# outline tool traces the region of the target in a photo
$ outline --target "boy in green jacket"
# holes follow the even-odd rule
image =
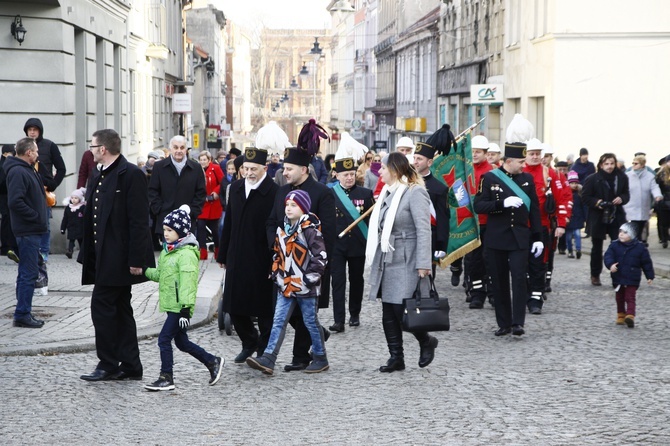
[[[218,383],[225,360],[209,353],[188,339],[187,331],[195,304],[197,291],[200,255],[197,241],[194,235],[189,232],[191,227],[189,206],[183,205],[178,209],[173,211],[167,215],[163,221],[163,228],[165,241],[158,262],[157,268],[147,268],[145,272],[146,277],[159,283],[159,310],[168,314],[158,339],[161,359],[161,370],[158,380],[145,386],[146,390],[154,391],[173,390],[175,387],[173,379],[173,360],[172,339],[179,350],[188,353],[205,365],[210,373],[209,386]]]

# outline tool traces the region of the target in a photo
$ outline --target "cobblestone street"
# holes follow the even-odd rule
[[[332,370],[318,375],[279,371],[290,358],[292,339],[289,331],[275,376],[268,377],[231,361],[241,348],[237,337],[220,333],[215,322],[190,332],[191,337],[207,349],[227,359],[221,381],[214,388],[207,385],[208,371],[182,352],[175,352],[175,392],[147,393],[141,385],[155,379],[159,370],[159,353],[154,339],[141,341],[141,353],[145,369],[144,382],[90,383],[79,380],[79,375],[93,369],[97,360],[94,352],[50,355],[0,357],[3,444],[251,444],[556,444],[669,444],[670,432],[668,422],[670,339],[667,279],[659,279],[650,287],[644,284],[639,292],[637,326],[633,329],[614,325],[615,305],[611,287],[595,288],[588,284],[587,259],[573,260],[558,256],[553,290],[541,316],[526,316],[526,336],[494,338],[494,313],[490,306],[482,310],[468,310],[462,289],[450,287],[447,271],[438,271],[438,290],[451,298],[452,331],[436,334],[440,341],[435,360],[426,370],[417,368],[418,346],[414,338],[405,337],[407,371],[381,375],[376,369],[388,358],[380,321],[381,305],[365,300],[361,326],[332,336],[327,345]],[[320,313],[325,326],[332,322],[331,311]]]

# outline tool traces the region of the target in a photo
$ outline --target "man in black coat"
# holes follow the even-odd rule
[[[330,269],[332,273],[333,307],[334,323],[329,329],[336,332],[343,332],[345,328],[346,305],[345,299],[347,275],[347,264],[349,272],[349,326],[360,326],[360,314],[364,289],[365,252],[367,239],[367,226],[369,218],[367,218],[341,238],[336,239],[335,245],[329,260]],[[374,205],[373,191],[356,185],[356,164],[353,158],[342,158],[335,161],[338,183],[331,189],[335,202],[336,232],[338,235],[370,208]]]
[[[526,143],[506,143],[505,148],[505,157],[503,166],[486,173],[482,176],[477,194],[474,200],[474,209],[477,214],[488,214],[487,227],[484,240],[486,265],[491,280],[490,284],[495,301],[496,318],[499,328],[495,333],[496,337],[511,333],[519,336],[525,333],[524,326],[528,289],[527,281],[529,248],[534,257],[539,257],[543,250],[539,202],[532,175],[523,172],[526,153]],[[512,283],[512,295],[510,295],[510,272]]]
[[[98,364],[92,373],[80,376],[82,380],[95,381],[133,379],[138,380],[142,378],[143,370],[139,355],[136,325],[131,304],[131,286],[147,280],[143,273],[143,268],[154,266],[155,262],[150,238],[149,213],[145,174],[120,153],[121,141],[117,132],[110,129],[94,131],[90,146],[95,162],[101,164],[101,170],[94,169],[87,186],[83,241],[78,260],[82,265],[82,285],[94,284],[91,303],[91,315],[95,330]]]
[[[324,238],[328,259],[332,256],[334,244],[337,236],[336,231],[335,205],[333,195],[327,186],[316,181],[309,173],[310,156],[305,150],[297,148],[288,148],[284,154],[284,166],[283,175],[287,183],[279,188],[276,195],[273,209],[267,222],[268,246],[271,250],[274,242],[274,235],[278,226],[283,224],[285,212],[285,198],[291,190],[298,189],[304,190],[309,194],[311,201],[310,211],[318,216],[321,222],[321,231]],[[285,366],[285,371],[293,371],[305,369],[311,360],[309,349],[311,345],[311,338],[304,324],[300,311],[297,307],[290,320],[295,332],[292,363]],[[329,301],[329,291],[330,273],[328,267],[322,277],[321,288],[321,294],[319,298],[319,308],[327,308]]]
[[[39,174],[35,172],[34,165],[38,158],[38,148],[33,138],[23,138],[17,142],[16,147],[17,156],[7,158],[3,166],[6,176],[8,195],[8,206],[11,217],[12,229],[18,243],[19,255],[18,273],[16,287],[17,304],[14,314],[13,327],[39,328],[45,325],[43,321],[35,319],[31,313],[33,295],[38,274],[38,267],[40,243],[43,235],[47,232],[48,220],[48,215],[44,187]]]
[[[64,179],[66,172],[66,167],[58,146],[52,141],[43,137],[44,129],[41,120],[37,118],[29,118],[24,125],[24,131],[27,137],[32,138],[36,141],[39,150],[38,167],[38,171],[44,185],[48,191],[55,191]],[[50,227],[42,237],[40,250],[45,261],[48,259],[50,248]],[[49,220],[51,217],[51,209],[48,208]],[[56,173],[53,172],[55,167]]]
[[[223,296],[223,311],[230,314],[231,320],[242,343],[242,350],[235,359],[235,363],[242,363],[256,351],[260,357],[266,348],[272,326],[274,309],[273,283],[269,277],[272,261],[272,252],[268,248],[267,221],[273,206],[278,187],[267,173],[266,161],[267,151],[254,148],[246,148],[243,166],[245,179],[231,182],[224,220],[220,249],[216,260],[226,271],[226,275]],[[252,320],[253,315],[257,317],[260,335]]]
[[[6,179],[6,175],[3,166],[7,158],[16,155],[14,144],[7,144],[2,146],[2,153],[0,157],[0,238],[0,255],[6,256],[10,250],[14,251],[18,251],[16,240],[11,228],[10,221],[10,214],[8,204],[8,195]]]
[[[603,266],[603,243],[608,234],[611,240],[617,240],[619,228],[627,220],[623,206],[630,200],[628,176],[616,167],[617,157],[612,153],[605,153],[599,159],[597,172],[587,177],[584,183],[582,191],[582,203],[588,208],[587,227],[592,238],[592,245],[590,265],[592,286],[601,286],[600,277]]]
[[[418,173],[423,177],[425,186],[428,192],[432,206],[430,218],[431,222],[431,236],[433,257],[437,261],[446,256],[447,247],[449,236],[450,215],[447,207],[448,193],[448,187],[442,182],[433,176],[430,170],[435,153],[435,149],[427,143],[417,143],[414,155],[414,166]],[[432,271],[434,277],[435,275],[436,267],[433,262]]]
[[[162,224],[163,220],[168,213],[184,204],[188,205],[191,210],[190,216],[192,221],[196,221],[202,210],[206,195],[206,185],[204,171],[197,161],[187,158],[186,138],[178,135],[173,137],[170,142],[170,156],[166,159],[155,162],[153,168],[149,185],[149,199],[151,210],[156,217],[154,230],[158,235],[163,233]]]

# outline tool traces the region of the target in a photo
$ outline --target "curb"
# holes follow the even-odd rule
[[[199,282],[195,308],[191,328],[197,328],[207,324],[214,318],[218,308],[218,303],[222,295],[222,272],[214,262],[205,268]],[[47,356],[65,353],[80,353],[95,350],[95,337],[86,338],[33,345],[27,348],[19,346],[0,348],[0,356],[30,356],[43,355]],[[151,325],[138,330],[137,336],[138,340],[145,340],[158,336],[163,324],[161,323]]]

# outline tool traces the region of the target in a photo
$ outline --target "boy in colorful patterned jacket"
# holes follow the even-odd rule
[[[317,315],[320,281],[327,263],[327,258],[324,241],[320,229],[320,222],[317,216],[309,212],[311,200],[307,192],[298,189],[291,192],[286,196],[284,226],[278,228],[274,246],[275,252],[271,276],[279,286],[272,329],[268,343],[263,355],[255,358],[250,357],[245,360],[249,366],[268,375],[272,375],[277,357],[283,341],[287,324],[296,305],[300,306],[304,323],[311,336],[313,360],[304,371],[308,373],[317,373],[328,370],[329,366],[326,355],[324,337]]]
[[[188,339],[187,331],[195,304],[197,292],[200,254],[198,241],[190,231],[191,225],[189,205],[183,205],[178,209],[173,211],[167,215],[163,221],[163,228],[165,241],[158,262],[157,268],[146,268],[145,275],[151,280],[159,283],[159,310],[168,314],[158,339],[161,359],[161,369],[159,379],[153,383],[145,385],[146,389],[152,391],[173,390],[175,387],[173,377],[173,360],[172,339],[179,350],[186,352],[204,364],[210,372],[209,385],[214,385],[219,380],[224,363],[222,358],[214,356]]]

